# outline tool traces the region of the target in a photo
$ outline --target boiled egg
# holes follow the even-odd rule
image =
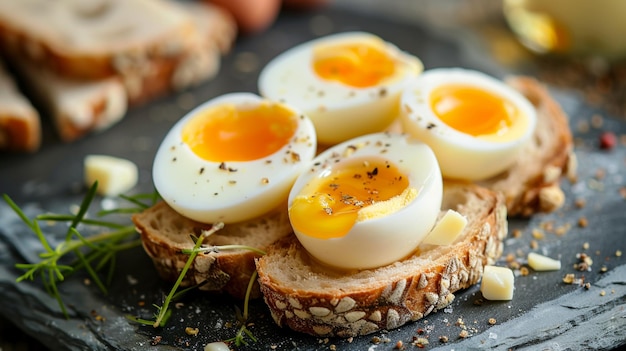
[[[215,98],[195,108],[178,121],[167,134],[158,149],[153,163],[153,180],[156,188],[164,200],[176,211],[184,216],[200,222],[210,223],[219,221],[227,223],[243,221],[260,216],[286,202],[289,191],[299,173],[305,169],[316,153],[316,138],[314,128],[310,120],[296,109],[287,105],[267,100],[251,93],[232,93]]]
[[[383,131],[398,117],[400,94],[407,82],[419,74],[423,68],[421,61],[416,57],[401,51],[395,46],[372,34],[363,32],[347,32],[323,37],[299,45],[286,51],[272,60],[261,72],[258,83],[260,94],[272,100],[283,101],[298,107],[311,118],[315,126],[319,144],[332,145],[365,134]]]
[[[534,132],[537,118],[533,105],[521,94],[501,81],[480,72],[460,68],[450,69],[443,68],[424,71],[403,93],[401,103],[403,128],[407,133],[429,145],[436,154],[444,178],[452,178],[470,180],[480,180],[495,176],[512,166],[525,144],[529,142]]]
[[[317,156],[310,167],[298,177],[289,195],[289,217],[296,236],[305,249],[317,260],[325,265],[342,269],[366,269],[390,264],[411,254],[430,231],[436,221],[442,203],[442,178],[434,153],[427,145],[399,134],[377,133],[359,137],[331,147]]]

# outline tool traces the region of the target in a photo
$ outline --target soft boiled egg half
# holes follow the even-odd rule
[[[437,156],[444,178],[453,178],[475,181],[495,176],[513,165],[521,150],[533,135],[537,120],[535,108],[524,96],[501,81],[480,72],[463,69],[442,69],[427,70],[413,81],[403,94],[401,99],[403,128],[406,132],[429,145]]]
[[[299,173],[306,168],[316,153],[316,138],[314,128],[310,120],[296,109],[281,103],[270,101],[249,93],[232,93],[215,98],[197,107],[177,122],[167,134],[157,152],[153,166],[153,178],[156,189],[164,200],[176,211],[186,217],[203,223],[222,222],[228,223],[242,221],[258,217],[285,203],[290,189]]]
[[[385,130],[399,115],[399,101],[401,92],[408,81],[418,75],[424,67],[418,58],[401,51],[395,46],[372,34],[361,32],[347,32],[331,35],[301,44],[286,51],[272,60],[261,72],[258,83],[260,94],[272,100],[281,101],[297,106],[314,122],[319,144],[332,145],[362,135]]]
[[[389,264],[410,255],[431,230],[436,221],[442,203],[442,177],[434,154],[427,145],[399,134],[375,133],[356,138],[329,148],[314,159],[311,167],[298,177],[289,195],[289,217],[296,236],[305,249],[317,260],[328,266],[344,269],[367,269]]]

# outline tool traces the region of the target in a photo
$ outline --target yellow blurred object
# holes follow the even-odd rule
[[[513,31],[525,46],[538,53],[552,53],[582,55],[596,55],[611,58],[618,58],[626,55],[626,41],[623,36],[626,31],[626,22],[623,17],[626,12],[626,0],[504,0],[503,9],[506,20]]]

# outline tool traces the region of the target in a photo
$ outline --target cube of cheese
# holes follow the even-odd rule
[[[125,159],[103,155],[88,155],[84,161],[85,184],[90,187],[95,181],[98,181],[97,193],[104,196],[116,196],[125,192],[131,189],[137,184],[138,178],[138,170],[136,165],[132,162]]]
[[[454,242],[458,236],[463,230],[467,224],[467,218],[453,210],[448,210],[441,219],[437,222],[435,226],[423,241],[423,243],[434,245],[448,245]]]
[[[490,266],[485,266],[484,268],[482,280],[480,289],[485,299],[490,300],[511,300],[513,296],[514,286],[514,276],[512,270],[506,267]]]

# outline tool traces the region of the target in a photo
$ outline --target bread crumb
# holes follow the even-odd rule
[[[488,323],[491,325],[495,325],[497,322],[495,318],[489,318]]]
[[[199,329],[198,328],[186,327],[185,330],[185,332],[187,335],[194,336],[198,335],[199,331]]]
[[[459,333],[459,337],[462,338],[467,338],[469,336],[469,332],[468,334],[467,330],[463,330]]]
[[[595,179],[599,180],[599,181],[604,179],[606,176],[606,171],[604,169],[600,168],[598,169],[597,169],[594,175]]]
[[[619,194],[620,194],[622,198],[626,199],[626,187],[621,187],[619,190]]]
[[[578,198],[575,200],[575,204],[576,208],[580,209],[584,208],[586,204],[586,200],[582,198]]]
[[[449,340],[448,336],[443,335],[439,337],[439,341],[443,343],[447,343]]]
[[[533,229],[532,232],[533,239],[534,238],[538,240],[542,240],[545,239],[545,234],[541,231],[537,229]]]
[[[526,267],[521,267],[520,270],[520,275],[523,276],[528,276],[529,274],[530,273],[528,268]]]
[[[539,246],[537,241],[535,240],[531,240],[530,245],[531,249],[536,250],[538,247]]]
[[[616,257],[620,257],[622,256],[622,252],[621,250],[617,250],[615,254]]]
[[[605,290],[601,290],[600,292],[600,296],[605,296],[606,294]]]
[[[540,190],[539,195],[539,209],[544,212],[551,212],[561,207],[565,200],[565,196],[563,192],[558,185],[552,185],[554,186],[545,187]]]
[[[583,216],[578,219],[578,226],[582,228],[584,228],[588,226],[588,221],[586,217]],[[586,243],[587,245],[588,247],[588,243]]]
[[[565,275],[563,279],[563,282],[567,284],[573,284],[573,283],[575,279],[575,275],[570,273],[569,273]]]
[[[396,349],[400,349],[400,350],[404,349],[404,345],[402,341],[400,340],[399,339],[396,343],[394,348]]]
[[[589,248],[589,244],[590,243],[586,242],[582,244],[584,245],[582,246],[584,250],[588,250]]]
[[[332,344],[329,346],[329,350],[334,351],[336,351],[337,347],[336,349],[336,345]]]
[[[593,114],[591,118],[591,126],[594,128],[598,129],[602,127],[603,125],[604,120],[602,116],[599,114]]]
[[[522,235],[522,231],[519,229],[514,229],[512,233],[513,238],[520,238]]]

